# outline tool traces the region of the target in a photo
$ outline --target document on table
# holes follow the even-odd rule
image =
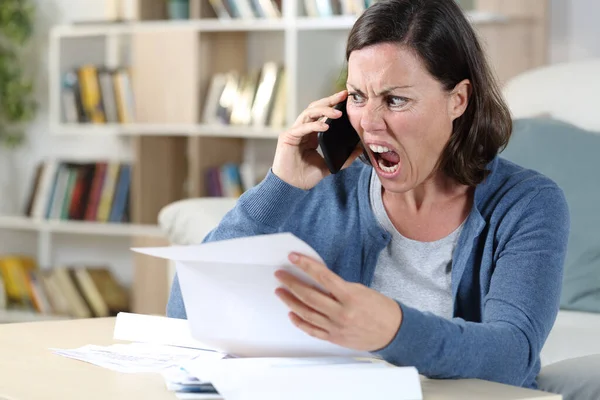
[[[289,319],[287,306],[275,295],[275,289],[280,286],[273,273],[280,269],[286,270],[306,282],[322,290],[318,284],[306,274],[287,260],[290,252],[299,252],[323,262],[317,252],[306,243],[290,233],[277,233],[206,243],[198,245],[151,248],[134,248],[136,252],[175,261],[183,299],[193,338],[211,349],[236,356],[251,357],[371,356],[367,353],[352,350],[310,336],[293,325]]]
[[[186,362],[194,360],[198,363],[204,363],[209,364],[226,356],[217,352],[155,344],[139,343],[131,343],[129,344],[115,344],[108,346],[87,345],[76,349],[50,349],[56,354],[86,362],[116,371],[129,373],[152,372],[160,372],[170,367],[177,367]]]
[[[382,400],[422,400],[422,393],[419,375],[415,367],[395,367],[382,361],[353,359],[340,357],[325,357],[321,358],[252,358],[222,359],[212,364],[209,371],[204,364],[192,360],[182,365],[192,375],[206,377],[223,398],[229,400],[279,400],[283,398],[287,400],[328,400],[332,399],[361,400],[375,397]]]
[[[138,314],[134,313],[120,312],[116,317],[113,335],[113,339],[118,340],[174,346],[197,349],[210,350],[209,346],[196,340],[192,337],[188,321],[184,319],[172,318],[161,316]]]

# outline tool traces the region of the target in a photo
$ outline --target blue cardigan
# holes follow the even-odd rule
[[[563,193],[552,180],[536,172],[524,169],[497,156],[489,165],[491,172],[484,182],[476,187],[474,203],[454,253],[451,276],[454,305],[454,318],[450,320],[400,304],[403,312],[403,322],[393,341],[376,353],[390,363],[417,367],[420,373],[431,378],[477,378],[532,388],[536,388],[536,377],[540,369],[540,352],[558,313],[563,268],[569,229],[569,213]],[[369,199],[369,184],[372,168],[358,161],[347,169],[326,178],[313,189],[305,191],[287,184],[271,173],[257,186],[247,191],[221,222],[204,240],[210,241],[277,232],[291,232],[312,246],[331,269],[347,281],[370,285],[379,253],[392,238],[378,223],[371,209]],[[168,317],[187,318],[177,277],[174,281],[167,309]]]

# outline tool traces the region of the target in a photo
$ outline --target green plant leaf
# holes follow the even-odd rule
[[[33,32],[33,23],[35,10],[30,0],[2,0],[0,3],[0,34],[8,39],[18,45],[23,45],[31,36]]]
[[[34,118],[37,106],[33,96],[34,82],[25,75],[26,66],[22,54],[23,49],[33,34],[35,10],[32,0],[0,0],[0,144],[10,147],[16,147],[24,141],[24,124]]]

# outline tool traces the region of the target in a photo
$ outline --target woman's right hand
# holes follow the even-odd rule
[[[347,98],[347,91],[343,90],[331,96],[313,102],[300,114],[291,128],[279,136],[276,151],[272,168],[272,172],[285,182],[301,189],[307,190],[312,188],[330,173],[322,156],[317,152],[318,144],[318,133],[327,130],[329,126],[324,121],[323,117],[337,119],[343,114],[332,107]]]

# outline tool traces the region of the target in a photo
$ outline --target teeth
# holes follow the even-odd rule
[[[373,152],[378,153],[383,153],[391,151],[390,149],[384,146],[382,146],[370,144],[369,147]]]
[[[381,160],[378,160],[378,164],[382,171],[389,173],[394,173],[399,167],[399,163],[394,165],[390,167],[388,167],[383,164],[383,160],[379,159]]]

